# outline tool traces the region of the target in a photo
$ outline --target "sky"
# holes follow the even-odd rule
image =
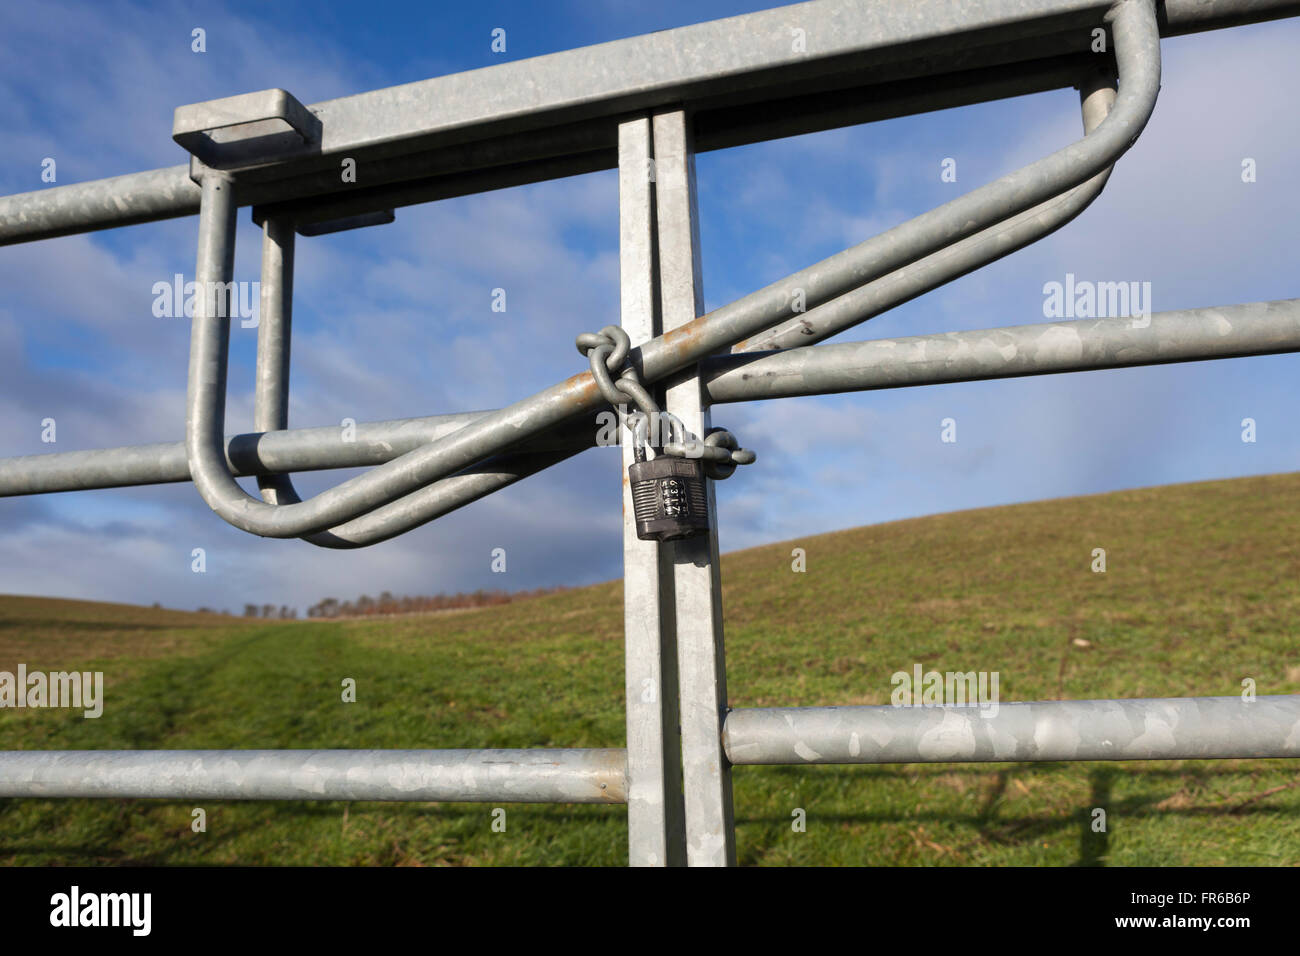
[[[1288,355],[720,406],[713,415],[760,458],[717,487],[723,551],[906,517],[1128,488],[1300,470],[1300,356]],[[43,160],[55,159],[56,186],[182,163],[187,155],[169,137],[175,106],[277,86],[306,103],[769,7],[744,0],[425,3],[54,3],[0,5],[0,195],[43,188]],[[618,321],[617,177],[614,170],[398,210],[394,224],[297,242],[290,427],[304,427],[494,408],[519,400],[583,369],[573,337]],[[840,342],[1043,322],[1044,284],[1065,279],[1150,282],[1155,311],[1295,297],[1300,223],[1299,20],[1163,40],[1163,84],[1152,120],[1093,205],[1074,223],[1031,247],[835,337]],[[307,607],[323,598],[580,585],[621,576],[620,464],[613,449],[595,449],[404,536],[360,551],[322,550],[302,541],[261,539],[229,527],[185,484],[0,499],[0,592],[241,611],[245,603]],[[1076,93],[1062,90],[698,155],[697,176],[706,308],[713,309],[1067,145],[1082,134]],[[0,455],[34,454],[183,439],[189,322],[153,315],[154,284],[193,274],[197,219],[188,218],[0,248]],[[255,330],[234,326],[226,431],[251,431]],[[258,279],[259,229],[240,210],[235,279]],[[298,490],[310,495],[358,472],[302,474]],[[940,179],[944,159],[956,159],[956,183]],[[956,442],[941,441],[941,421],[956,421]],[[506,312],[491,310],[495,288],[507,290]],[[205,30],[206,52],[191,50],[193,28]],[[492,52],[493,29],[506,30],[506,51]],[[1242,441],[1242,419],[1255,419],[1255,442]],[[491,570],[495,548],[506,549],[505,573]],[[41,441],[47,418],[56,420],[56,443]],[[1245,158],[1254,159],[1256,181],[1241,181]],[[203,548],[205,571],[193,570],[193,549]]]

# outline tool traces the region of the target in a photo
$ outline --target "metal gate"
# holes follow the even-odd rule
[[[278,89],[178,108],[173,137],[192,154],[190,164],[0,198],[0,245],[198,213],[198,299],[193,320],[184,442],[0,459],[0,496],[191,480],[216,514],[247,532],[345,549],[379,542],[429,521],[592,447],[615,397],[664,409],[691,433],[683,439],[719,478],[747,459],[711,435],[710,407],[730,402],[1300,351],[1300,299],[1153,314],[1145,325],[1120,317],[820,346],[813,344],[1020,248],[1066,224],[1089,205],[1152,114],[1160,82],[1160,38],[1300,14],[1300,3],[1277,0],[918,0],[890,3],[819,0],[305,106]],[[994,717],[956,706],[728,709],[713,485],[707,482],[709,533],[668,543],[638,538],[630,485],[624,480],[627,748],[552,750],[6,752],[0,755],[0,796],[627,803],[632,865],[727,865],[735,862],[730,769],[733,765],[1300,757],[1300,696],[1004,703]],[[294,241],[391,220],[396,207],[615,167],[619,172],[622,339],[616,328],[583,337],[592,369],[494,412],[357,424],[355,442],[339,443],[336,429],[287,429],[287,400]],[[1085,135],[1071,146],[710,313],[703,313],[694,170],[695,152],[1067,86],[1079,88]],[[243,205],[263,228],[261,317],[256,370],[255,434],[224,435],[235,213]],[[370,470],[304,502],[294,491],[290,472],[362,466]],[[343,160],[365,170],[364,185],[339,182]],[[257,475],[260,501],[234,482],[241,475]],[[791,289],[800,289],[807,311],[792,309]]]

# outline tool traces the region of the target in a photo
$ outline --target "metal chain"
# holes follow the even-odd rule
[[[740,447],[736,438],[724,428],[712,428],[702,443],[690,435],[681,421],[671,414],[662,411],[642,382],[637,371],[627,360],[631,347],[630,337],[623,328],[611,325],[601,329],[599,333],[581,333],[576,340],[577,350],[588,358],[591,372],[603,397],[616,408],[631,401],[639,410],[624,417],[624,424],[632,433],[635,446],[640,454],[641,444],[648,441],[649,421],[669,422],[676,440],[662,443],[661,453],[670,456],[703,460],[705,475],[716,480],[728,478],[739,464],[751,464],[757,459],[754,452]]]

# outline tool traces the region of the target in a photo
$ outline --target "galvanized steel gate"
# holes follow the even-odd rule
[[[1277,0],[920,0],[881,4],[820,0],[306,106],[277,89],[177,109],[174,138],[193,154],[188,165],[0,198],[0,245],[199,213],[199,288],[221,288],[232,279],[235,210],[247,204],[264,232],[254,434],[224,436],[228,318],[221,295],[201,296],[193,320],[185,442],[0,460],[0,496],[192,480],[209,506],[230,523],[261,536],[300,537],[324,547],[359,547],[393,537],[593,446],[606,402],[588,371],[499,411],[361,424],[348,444],[332,429],[287,429],[287,393],[294,238],[389,221],[400,206],[618,166],[622,319],[641,378],[696,436],[705,435],[714,403],[1300,351],[1300,300],[1153,314],[1146,326],[1121,317],[816,347],[812,344],[1022,247],[1069,222],[1101,192],[1111,167],[1143,130],[1159,91],[1159,37],[1300,14],[1300,3]],[[0,755],[0,797],[113,797],[627,803],[632,865],[734,864],[730,766],[749,764],[1300,757],[1300,696],[1006,703],[991,720],[965,708],[824,707],[729,710],[727,700],[716,532],[665,545],[637,538],[624,482],[627,749],[599,750],[6,752]],[[695,152],[1064,86],[1080,89],[1086,135],[1072,146],[704,316],[693,169]],[[297,497],[289,472],[366,465],[373,469],[305,502]],[[361,185],[339,182],[344,157],[366,172]],[[257,474],[262,501],[245,495],[233,478]],[[791,311],[793,288],[802,289],[808,311]]]

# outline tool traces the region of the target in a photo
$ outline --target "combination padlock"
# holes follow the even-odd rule
[[[641,414],[634,430],[634,461],[628,468],[638,538],[644,540],[672,541],[707,532],[709,528],[706,479],[701,458],[685,458],[666,455],[657,449],[657,457],[647,461],[645,455],[646,418]],[[663,419],[671,420],[685,438],[685,429],[672,416],[664,415]]]

